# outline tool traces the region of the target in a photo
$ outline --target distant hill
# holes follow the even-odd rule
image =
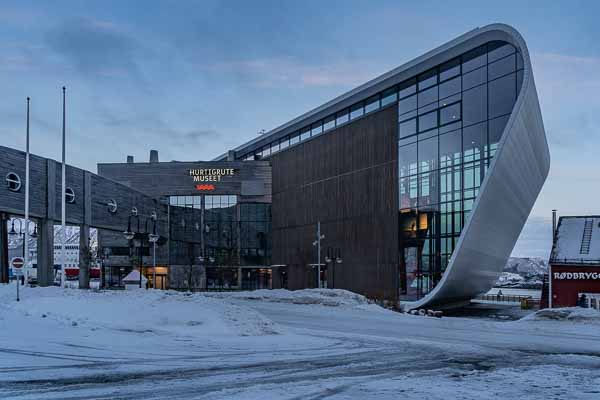
[[[507,262],[501,275],[495,285],[497,287],[523,288],[534,289],[541,288],[544,276],[548,270],[548,263],[546,259],[535,257],[511,257]]]

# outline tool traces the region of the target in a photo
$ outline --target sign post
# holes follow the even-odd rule
[[[17,257],[16,257],[12,259],[11,264],[15,273],[16,278],[17,290],[17,301],[20,301],[20,296],[19,289],[21,277],[23,275],[22,270],[23,264],[24,266],[24,262],[23,258]]]

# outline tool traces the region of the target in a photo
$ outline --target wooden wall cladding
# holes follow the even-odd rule
[[[316,286],[316,273],[307,264],[316,262],[316,251],[312,243],[315,239],[317,221],[321,221],[322,232],[325,236],[323,243],[323,260],[328,247],[342,249],[343,263],[335,268],[335,287],[348,289],[375,298],[395,300],[397,296],[398,226],[397,220],[398,188],[397,145],[397,115],[395,107],[388,107],[272,156],[273,190],[273,263],[289,265],[288,288],[293,289]]]

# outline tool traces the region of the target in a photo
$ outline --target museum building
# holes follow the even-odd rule
[[[152,246],[141,246],[138,260],[122,234],[124,229],[148,233],[148,207],[144,213],[126,198],[128,210],[98,234],[106,268],[106,285],[119,285],[121,278],[139,263],[156,287],[201,290],[271,288],[301,289],[320,286],[347,289],[376,299],[411,308],[460,304],[489,289],[503,269],[548,174],[550,158],[527,47],[519,33],[507,25],[493,24],[467,33],[304,114],[208,162],[161,162],[153,150],[149,162],[99,163],[96,179],[103,179],[119,190],[128,190],[152,204],[161,233],[157,267],[150,269]],[[88,201],[106,204],[111,195]]]

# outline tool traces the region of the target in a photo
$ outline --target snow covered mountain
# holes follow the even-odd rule
[[[548,270],[548,263],[546,259],[535,257],[511,257],[507,262],[501,275],[495,285],[497,287],[526,288],[541,288],[544,276]]]

